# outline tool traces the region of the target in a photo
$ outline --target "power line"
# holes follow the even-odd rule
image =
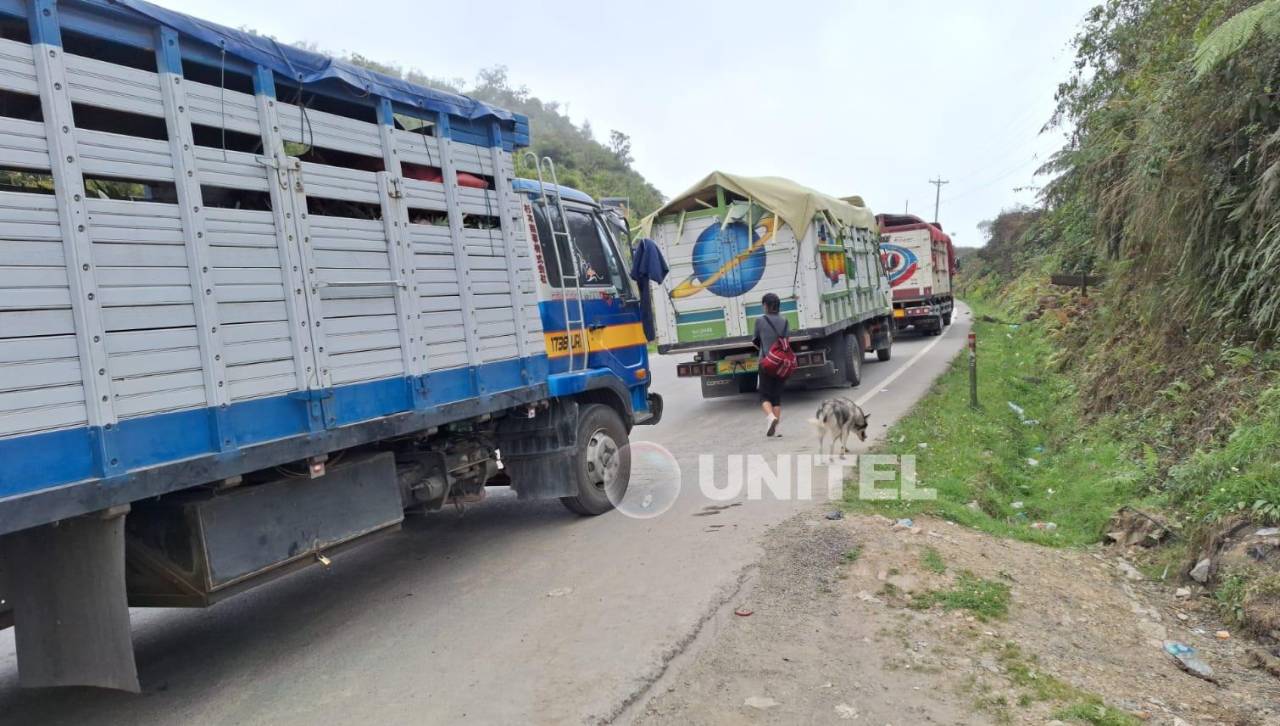
[[[1026,168],[1029,165],[1039,161],[1039,155],[1033,155],[1033,156],[1004,171],[997,176],[974,186],[964,188],[958,193],[948,197],[948,202],[960,199],[987,188]]]

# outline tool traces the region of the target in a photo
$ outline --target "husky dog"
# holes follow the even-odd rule
[[[865,442],[869,415],[850,399],[842,397],[836,397],[823,402],[818,409],[813,422],[819,429],[820,434],[819,445],[819,453],[823,452],[825,439],[830,436],[829,454],[834,455],[837,442],[841,445],[842,453],[848,453],[847,440],[851,432]]]

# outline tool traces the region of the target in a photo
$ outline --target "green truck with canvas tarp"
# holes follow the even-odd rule
[[[709,398],[756,390],[759,353],[752,344],[754,320],[762,313],[760,299],[769,291],[782,299],[781,313],[790,321],[791,338],[800,366],[790,381],[793,385],[828,386],[860,383],[864,355],[873,349],[880,360],[889,360],[892,342],[891,289],[881,261],[875,216],[858,198],[836,199],[780,177],[744,177],[715,171],[645,219],[641,233],[654,239],[672,268],[662,295],[655,296],[654,311],[659,353],[694,353],[693,361],[677,364],[678,376],[701,378],[703,396]]]

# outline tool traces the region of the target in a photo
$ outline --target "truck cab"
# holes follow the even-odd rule
[[[627,270],[622,249],[625,240],[619,223],[588,195],[576,189],[517,177],[512,184],[522,203],[535,262],[539,304],[554,394],[571,395],[577,391],[556,391],[554,385],[559,375],[588,370],[588,379],[611,379],[618,383],[609,388],[625,396],[636,423],[653,424],[661,414],[661,397],[650,392],[651,376],[640,299]],[[583,378],[574,376],[575,386]]]

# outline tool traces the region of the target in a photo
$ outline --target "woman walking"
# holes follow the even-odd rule
[[[767,355],[777,340],[781,339],[786,340],[789,334],[789,322],[780,315],[780,299],[775,293],[767,293],[762,297],[763,314],[755,320],[753,343],[759,350],[761,360]],[[766,437],[778,435],[777,431],[780,421],[784,380],[771,374],[761,365],[758,374],[759,379],[758,388],[762,408],[768,419]]]

